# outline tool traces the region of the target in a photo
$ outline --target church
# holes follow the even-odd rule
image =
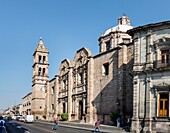
[[[123,16],[118,19],[118,25],[107,30],[99,37],[99,54],[93,55],[90,49],[84,47],[78,50],[77,51],[73,59],[64,59],[61,63],[59,68],[59,72],[53,79],[49,80],[48,77],[48,50],[43,43],[42,38],[40,38],[40,41],[33,55],[34,57],[33,69],[32,88],[32,105],[31,110],[34,115],[41,117],[42,114],[47,116],[47,119],[51,120],[54,116],[59,118],[62,113],[68,113],[68,120],[71,121],[78,120],[87,123],[92,123],[98,119],[102,120],[102,123],[109,124],[111,123],[109,116],[111,113],[115,113],[126,116],[131,116],[133,111],[132,106],[133,97],[132,92],[133,88],[132,83],[132,73],[131,75],[133,64],[133,47],[132,40],[131,36],[126,33],[128,29],[129,30],[133,28],[130,24],[130,20],[127,16]]]
[[[168,21],[145,25],[134,28],[130,23],[130,19],[126,16],[122,16],[118,21],[117,25],[105,31],[98,39],[99,45],[99,52],[97,55],[93,55],[90,49],[84,47],[76,51],[76,53],[73,59],[65,59],[60,63],[59,72],[54,78],[49,80],[48,73],[48,59],[49,53],[41,38],[33,55],[34,59],[33,65],[32,90],[32,94],[31,113],[40,119],[45,115],[47,120],[51,120],[55,117],[61,118],[61,114],[66,113],[68,114],[68,121],[77,121],[85,123],[93,123],[99,118],[103,124],[115,124],[110,119],[110,114],[119,114],[123,120],[131,116],[132,124],[132,132],[170,132],[169,126],[170,124],[170,92],[170,21]]]

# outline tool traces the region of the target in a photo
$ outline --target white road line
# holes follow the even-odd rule
[[[22,128],[22,126],[17,126],[17,128]]]
[[[25,131],[24,133],[31,133],[29,131]]]

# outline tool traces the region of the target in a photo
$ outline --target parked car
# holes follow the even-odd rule
[[[20,118],[23,116],[21,115],[17,115],[16,118],[17,121],[20,121]]]
[[[12,119],[15,120],[16,120],[16,115],[12,116]]]
[[[24,122],[25,122],[25,117],[23,116],[21,117],[20,117],[19,121]]]

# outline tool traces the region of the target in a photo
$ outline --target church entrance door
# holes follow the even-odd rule
[[[79,101],[79,106],[78,119],[81,120],[82,120],[83,112],[83,102],[81,101]]]

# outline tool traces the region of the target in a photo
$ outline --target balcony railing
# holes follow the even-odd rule
[[[170,67],[170,62],[166,63],[167,62],[162,63],[162,60],[156,60],[158,61],[154,61],[154,68],[166,68]]]

